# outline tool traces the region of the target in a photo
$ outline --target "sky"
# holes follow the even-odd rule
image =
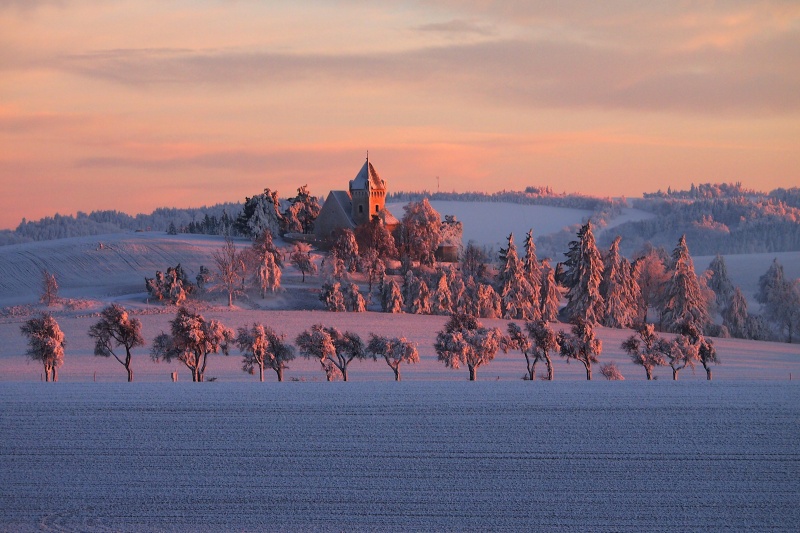
[[[800,1],[639,1],[425,0],[401,2],[294,0],[290,3],[247,0],[0,0],[0,228],[14,228],[21,219],[106,209],[137,213],[163,206],[188,207],[243,200],[268,187],[290,197],[304,183],[320,197],[332,189],[344,189],[362,166],[366,152],[390,190],[495,191],[547,185],[560,192],[632,197],[668,187],[687,188],[693,183],[738,181],[755,190],[800,186]]]

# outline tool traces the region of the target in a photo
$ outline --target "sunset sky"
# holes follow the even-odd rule
[[[550,185],[557,191],[619,196],[704,182],[740,181],[756,189],[800,186],[800,1],[541,1],[439,0],[399,2],[296,0],[290,3],[249,0],[0,0],[0,228],[14,228],[22,219],[110,208],[136,214],[162,206],[188,207],[243,199],[269,187],[288,197],[304,183],[318,196],[347,185],[362,165],[366,151],[391,190],[437,189],[448,191],[522,189],[529,185]]]

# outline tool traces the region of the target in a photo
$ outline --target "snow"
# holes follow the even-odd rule
[[[798,427],[800,416],[800,383],[563,382],[517,383],[242,383],[188,384],[0,384],[0,529],[8,531],[473,531],[625,531],[756,530],[795,531],[800,527]]]

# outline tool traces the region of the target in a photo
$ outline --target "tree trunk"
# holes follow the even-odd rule
[[[554,370],[551,359],[550,358],[548,354],[545,358],[548,374],[548,380],[550,381],[554,380]]]
[[[469,373],[470,375],[469,380],[472,381],[476,381],[477,379],[477,367],[471,366],[470,364],[469,369]]]
[[[301,269],[302,277],[302,281],[304,284],[305,278],[305,271]]]
[[[707,379],[708,381],[712,380],[712,371],[710,367],[706,367]]]
[[[58,380],[58,371],[57,366],[53,365],[52,370],[52,382],[57,382]]]
[[[343,368],[340,368],[343,378],[343,381],[348,381],[347,368],[345,365]]]
[[[584,363],[586,371],[587,380],[592,380],[592,376],[591,363]]]
[[[133,372],[132,367],[128,365],[126,368],[128,376],[128,382],[133,382]]]
[[[399,366],[399,363],[396,367],[392,367],[395,377],[395,381],[401,381]]]
[[[675,368],[673,368],[673,380],[676,381],[678,380],[678,374],[679,370]]]
[[[229,292],[229,297],[228,306],[231,307],[232,307],[232,292]]]
[[[284,372],[284,368],[283,366],[279,366],[279,367],[275,369],[277,376],[278,383],[283,381]]]
[[[48,365],[44,365],[44,368],[45,382],[49,382],[50,380],[50,369]]]
[[[652,368],[645,366],[645,368],[647,376],[647,380],[652,380]]]
[[[264,382],[264,368],[263,364],[260,364],[259,367],[259,372],[260,382]]]

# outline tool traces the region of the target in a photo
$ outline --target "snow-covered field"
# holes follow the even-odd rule
[[[324,312],[317,298],[321,278],[312,275],[304,284],[298,271],[286,267],[279,295],[241,300],[229,310],[221,297],[197,303],[204,315],[234,328],[262,321],[290,339],[316,323],[367,334],[402,335],[419,344],[421,362],[402,368],[403,382],[397,384],[384,362],[356,361],[349,366],[350,383],[326,383],[317,361],[293,360],[281,384],[269,370],[264,385],[241,370],[241,355],[211,355],[206,374],[215,383],[193,384],[181,363],[155,364],[147,356],[151,340],[167,327],[176,309],[147,304],[143,278],[181,262],[192,278],[222,244],[219,237],[135,233],[0,247],[0,498],[0,531],[325,531],[490,530],[653,531],[744,529],[796,531],[800,526],[800,455],[797,444],[800,433],[800,346],[729,339],[714,339],[722,364],[714,367],[714,381],[706,382],[704,370],[683,370],[676,384],[668,367],[655,370],[658,381],[650,383],[619,347],[630,331],[597,328],[604,345],[600,362],[615,362],[627,381],[606,383],[595,364],[595,381],[586,383],[583,367],[554,358],[555,382],[522,382],[525,361],[519,352],[502,354],[478,371],[478,383],[467,383],[467,369],[449,370],[437,361],[432,344],[446,317],[435,316]],[[454,214],[465,223],[465,238],[497,249],[512,230],[520,242],[530,226],[538,236],[581,221],[584,211],[501,204],[473,204],[460,211],[436,205],[443,214]],[[54,310],[68,343],[58,385],[39,383],[43,368],[27,360],[19,325],[42,306],[35,303],[43,267],[56,274],[68,303]],[[141,320],[147,345],[134,351],[135,384],[124,383],[126,372],[115,360],[96,357],[87,330],[97,319],[96,312],[111,301],[121,302]],[[731,278],[750,296],[774,255],[726,256]],[[800,277],[800,253],[778,254],[789,277]],[[694,258],[698,272],[704,270],[711,258]],[[483,320],[485,325],[506,328],[505,320]],[[169,383],[172,371],[179,371],[179,383]]]
[[[94,384],[0,384],[0,530],[7,531],[568,531],[797,531],[800,525],[797,497],[800,487],[800,385],[795,382],[531,382],[509,383],[320,383]]]

